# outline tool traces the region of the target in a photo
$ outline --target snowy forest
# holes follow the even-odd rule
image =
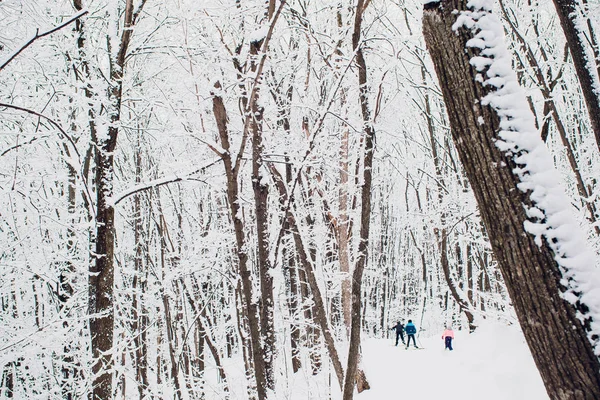
[[[436,335],[445,326],[473,335],[487,320],[520,327],[549,399],[600,399],[600,0],[350,0],[0,0],[0,398],[31,399],[359,399],[374,383],[362,360],[366,338],[389,338],[396,322],[412,319],[423,336]],[[318,388],[295,398],[293,383]]]

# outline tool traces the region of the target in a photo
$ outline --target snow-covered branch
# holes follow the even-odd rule
[[[115,206],[123,200],[134,194],[147,190],[168,184],[178,182],[184,181],[199,180],[193,177],[198,173],[201,172],[220,161],[219,159],[210,163],[182,176],[177,176],[165,177],[142,183],[120,193],[113,197],[111,205]]]
[[[87,14],[88,14],[87,9],[78,13],[65,22],[53,28],[48,30],[41,33],[40,34],[39,29],[37,29],[35,35],[31,38],[19,48],[10,55],[8,57],[5,61],[0,64],[0,71],[4,68],[23,51],[38,39],[44,37],[53,33],[61,29]]]

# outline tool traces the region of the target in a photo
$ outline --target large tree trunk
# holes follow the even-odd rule
[[[598,148],[600,151],[600,94],[596,92],[594,88],[597,88],[600,80],[596,73],[598,66],[594,63],[593,52],[588,50],[584,39],[587,35],[583,30],[585,25],[584,18],[579,14],[583,11],[577,6],[581,5],[575,0],[553,0],[569,47],[584,98],[588,111],[592,130],[595,136]]]
[[[540,245],[536,244],[536,238],[523,229],[527,218],[525,207],[533,205],[533,200],[516,186],[521,182],[515,171],[517,165],[512,155],[503,152],[496,145],[500,130],[500,117],[496,109],[480,102],[491,89],[475,77],[482,75],[470,63],[473,56],[480,55],[481,50],[467,47],[467,41],[474,37],[473,31],[462,28],[452,29],[459,15],[454,10],[467,10],[465,0],[453,0],[426,4],[423,19],[425,39],[441,85],[452,129],[452,135],[462,163],[474,191],[485,226],[525,336],[550,397],[554,399],[587,399],[600,398],[600,365],[581,322],[577,317],[575,307],[562,298],[561,273],[553,251],[546,238],[542,238]]]

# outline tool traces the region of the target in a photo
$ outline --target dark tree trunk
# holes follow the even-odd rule
[[[267,398],[265,370],[265,360],[263,356],[258,312],[257,305],[253,301],[253,293],[251,272],[248,266],[248,258],[244,228],[244,224],[241,218],[241,210],[238,184],[239,158],[235,163],[231,156],[227,113],[222,98],[214,93],[213,98],[213,112],[216,121],[222,148],[226,150],[221,155],[227,180],[227,198],[236,238],[236,246],[238,262],[238,270],[241,277],[242,300],[245,306],[244,313],[248,320],[248,326],[250,335],[252,362],[253,360],[257,392],[259,400],[263,400]],[[217,90],[221,88],[218,82],[214,85]]]
[[[259,277],[260,281],[260,327],[263,346],[262,350],[265,368],[265,380],[266,388],[273,391],[275,387],[273,366],[275,351],[274,319],[273,314],[274,301],[273,296],[273,279],[271,273],[271,264],[269,259],[268,206],[268,194],[269,188],[266,182],[266,177],[261,176],[261,171],[265,170],[263,166],[263,143],[262,128],[263,108],[257,105],[259,91],[255,88],[253,101],[250,101],[250,130],[252,134],[252,183],[256,216],[257,248]],[[260,49],[261,42],[251,42],[250,54],[257,56]]]
[[[286,290],[288,298],[287,301],[290,317],[290,339],[292,358],[292,369],[294,373],[298,372],[300,369],[302,364],[300,356],[300,328],[296,320],[299,315],[298,298],[299,300],[298,281],[298,275],[295,255],[290,253],[285,247],[282,252],[283,264],[283,271],[286,284]]]
[[[134,276],[132,284],[133,294],[132,308],[133,312],[132,332],[134,333],[135,359],[136,381],[140,398],[144,398],[149,383],[148,378],[147,335],[148,318],[147,311],[141,294],[146,293],[147,281],[147,273],[144,269],[142,240],[143,236],[142,207],[140,194],[135,194],[133,200],[135,253],[134,266]],[[135,151],[135,179],[137,185],[141,182],[142,162],[139,139],[138,140],[138,145]]]
[[[326,313],[326,308],[313,268],[312,260],[306,248],[294,215],[288,208],[285,218],[293,237],[301,268],[299,271],[299,279],[303,298],[307,298],[308,294],[304,282],[308,283],[314,304],[312,308],[314,319],[321,329],[322,334],[341,389],[342,388],[344,376],[343,368],[336,349],[334,339],[329,328],[329,324]],[[282,201],[287,202],[289,198],[287,191],[282,178],[276,168],[269,164],[269,169],[271,172]],[[308,328],[308,335],[314,338],[317,334],[311,331],[313,328]]]
[[[478,51],[465,45],[474,35],[472,31],[460,28],[456,31],[451,28],[457,20],[456,10],[466,10],[466,1],[454,0],[426,4],[424,13],[423,26],[426,43],[434,63],[448,112],[455,144],[478,203],[480,212],[526,339],[550,397],[554,399],[600,399],[600,365],[582,324],[576,316],[576,308],[562,298],[561,274],[553,252],[545,239],[539,247],[532,236],[523,229],[527,218],[524,205],[532,205],[532,200],[517,188],[520,181],[513,171],[516,166],[514,159],[500,150],[495,144],[500,129],[498,112],[491,107],[482,105],[480,100],[490,91],[475,78],[479,73],[470,64],[470,60]]]
[[[352,42],[353,49],[356,53],[356,63],[358,68],[359,96],[363,126],[364,140],[363,175],[363,182],[361,190],[360,235],[357,261],[352,276],[352,317],[346,374],[344,383],[343,400],[352,400],[355,382],[358,380],[359,391],[369,388],[364,372],[357,370],[360,358],[360,344],[362,313],[361,307],[362,301],[362,279],[367,260],[367,251],[369,243],[369,235],[371,211],[371,189],[375,131],[372,124],[368,100],[368,87],[366,63],[362,49],[361,36],[361,30],[363,14],[370,1],[358,0],[356,10]]]
[[[113,300],[114,266],[114,208],[108,204],[108,200],[112,195],[113,167],[113,153],[116,142],[116,131],[112,139],[104,143],[98,143],[98,148],[96,152],[96,188],[97,192],[96,219],[96,258],[95,263],[91,265],[89,279],[89,303],[91,346],[94,363],[92,369],[94,380],[92,400],[112,398],[112,374],[107,371],[111,371],[112,357],[114,318]]]
[[[589,115],[591,128],[595,136],[598,148],[600,151],[600,95],[594,91],[595,83],[598,83],[598,77],[595,77],[597,66],[587,55],[586,43],[584,42],[585,32],[583,32],[584,26],[584,18],[577,15],[583,11],[578,9],[578,3],[574,0],[553,0],[569,47]]]
[[[471,310],[471,303],[460,294],[456,282],[452,279],[448,257],[448,252],[447,248],[448,238],[446,228],[442,229],[440,249],[441,255],[441,263],[443,272],[451,294],[456,303],[459,305],[460,311],[464,312],[467,318],[470,332],[473,332],[477,329],[474,321],[474,316]]]
[[[134,26],[143,8],[144,2],[134,11],[133,0],[126,0],[119,46],[116,56],[110,66],[110,84],[106,107],[108,108],[110,123],[107,138],[100,138],[96,133],[94,124],[90,125],[93,142],[96,148],[95,156],[96,214],[96,238],[95,263],[90,266],[89,289],[89,303],[91,348],[94,361],[92,368],[94,379],[91,396],[93,400],[112,398],[112,375],[111,371],[114,324],[114,251],[115,239],[114,220],[115,210],[110,200],[113,194],[114,172],[114,152],[116,148],[120,121],[125,60]],[[76,0],[76,7],[81,6]]]

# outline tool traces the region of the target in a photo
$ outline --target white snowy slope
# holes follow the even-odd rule
[[[438,332],[428,331],[419,333],[418,344],[424,348],[417,350],[394,346],[393,339],[364,339],[362,345],[364,369],[372,388],[360,394],[355,393],[355,400],[549,400],[543,384],[521,331],[517,325],[510,326],[486,323],[473,334],[455,330],[454,351],[445,351],[441,337],[443,326]],[[342,396],[332,371],[328,370],[326,364],[320,374],[313,376],[307,363],[298,373],[284,372],[278,377],[276,392],[271,396],[275,400],[340,400]],[[224,359],[224,365],[228,375],[230,400],[248,400],[242,359]],[[205,386],[206,399],[219,400],[226,398],[214,380],[210,379]],[[207,375],[214,379],[216,371]],[[278,361],[289,362],[283,358]]]
[[[516,326],[487,325],[480,328],[472,335],[463,331],[455,332],[454,351],[445,351],[441,336],[443,329],[437,334],[431,333],[432,337],[425,338],[426,331],[420,335],[419,340],[424,350],[406,350],[402,347],[394,347],[391,337],[388,341],[374,339],[366,340],[363,345],[364,366],[372,388],[355,397],[359,400],[391,400],[400,399],[427,400],[431,399],[450,400],[548,400],[547,395],[541,379],[522,334]]]

